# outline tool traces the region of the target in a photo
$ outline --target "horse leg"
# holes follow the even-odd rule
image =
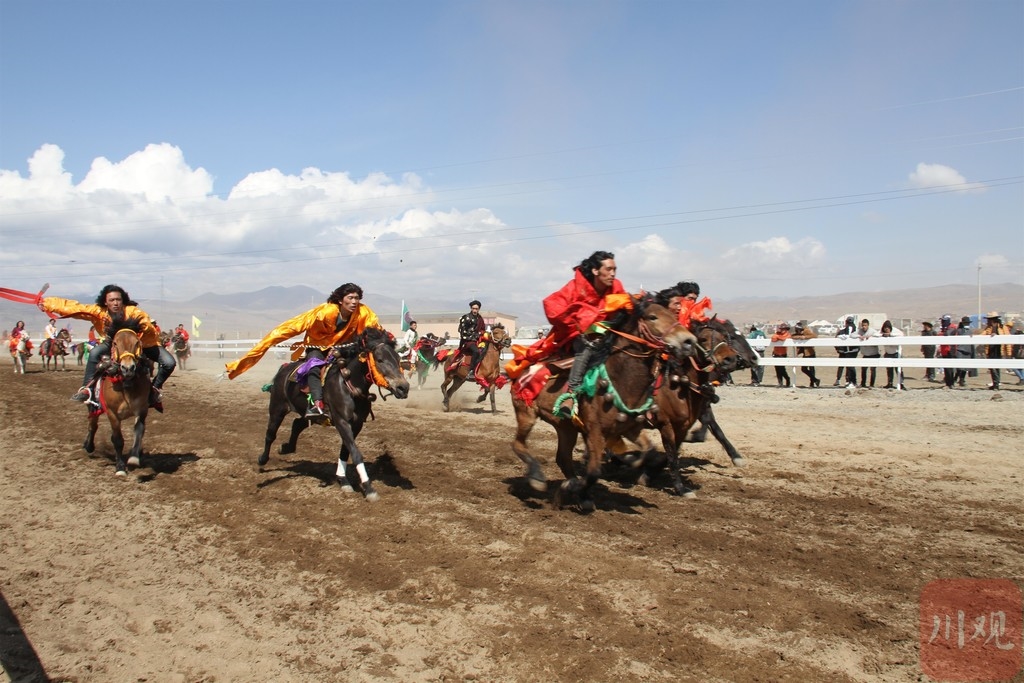
[[[111,436],[111,442],[114,448],[115,454],[115,475],[120,476],[126,476],[126,465],[123,452],[124,448],[124,439],[121,427],[121,421],[116,416],[113,411],[108,411],[112,431]]]
[[[345,464],[347,457],[351,456],[352,463],[358,474],[365,500],[372,502],[379,500],[379,494],[374,490],[367,471],[363,455],[356,445],[355,440],[358,433],[358,428],[354,429],[348,421],[338,419],[335,424],[342,441],[336,473],[337,478],[344,492],[353,491],[347,480]]]
[[[531,454],[527,445],[527,439],[538,418],[536,406],[528,406],[521,402],[514,400],[514,407],[516,415],[516,431],[514,439],[511,445],[514,453],[527,467],[525,475],[531,487],[535,490],[544,492],[547,488],[547,481],[538,461]]]
[[[497,414],[496,406],[496,402],[495,395],[496,391],[496,387],[493,383],[489,389],[490,402],[492,414]]]
[[[287,442],[282,444],[279,450],[282,455],[294,453],[296,451],[297,441],[300,434],[309,426],[310,421],[304,417],[300,417],[293,420],[292,426],[289,438]]]
[[[142,448],[143,438],[145,431],[146,410],[143,410],[137,417],[134,429],[132,448],[129,457],[127,461],[127,465],[133,467],[139,467]]]
[[[665,449],[674,492],[680,497],[689,498],[695,497],[696,492],[684,484],[680,470],[679,452],[681,441],[674,436],[678,434],[685,434],[692,424],[665,425],[660,428]]]
[[[277,432],[284,418],[288,413],[288,409],[286,405],[282,408],[272,408],[269,413],[268,422],[265,438],[265,445],[264,450],[257,460],[259,466],[265,465],[269,460],[270,449],[276,438]],[[285,453],[285,443],[281,447],[281,452]],[[273,394],[271,398],[272,404],[274,399]],[[294,444],[292,450],[287,452],[294,452]]]
[[[98,427],[98,420],[99,416],[94,414],[90,414],[88,420],[88,430],[87,435],[83,443],[83,449],[88,453],[93,453],[95,449],[95,437]]]
[[[708,428],[729,456],[734,466],[741,467],[745,467],[745,461],[743,457],[727,438],[717,421],[710,406],[709,406],[702,417],[702,425]]]
[[[556,492],[554,502],[556,508],[562,508],[566,500],[579,495],[583,485],[580,479],[576,476],[573,458],[573,453],[578,437],[575,427],[563,424],[556,427],[558,442],[556,454],[556,462],[565,479],[565,480]]]

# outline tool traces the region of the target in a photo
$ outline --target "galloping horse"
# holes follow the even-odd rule
[[[187,370],[186,360],[191,354],[190,344],[182,334],[173,334],[170,339],[171,350],[176,356],[178,364],[182,371]]]
[[[410,380],[414,372],[417,379],[417,389],[422,389],[430,371],[437,368],[438,362],[436,355],[437,347],[444,344],[444,340],[439,338],[424,336],[413,350],[414,363],[402,362],[403,370],[407,370]]]
[[[66,371],[65,357],[68,355],[68,348],[72,341],[71,333],[65,328],[59,331],[54,339],[45,339],[40,346],[40,356],[43,361],[44,371],[50,369],[50,364],[51,360],[53,364],[53,370],[57,371],[57,361],[60,360],[62,371]]]
[[[329,419],[342,438],[335,478],[346,493],[354,491],[347,478],[345,464],[350,455],[359,476],[364,497],[369,501],[377,500],[378,496],[371,484],[364,462],[364,458],[355,441],[371,411],[371,404],[377,398],[371,392],[373,385],[390,391],[396,398],[403,399],[409,395],[409,384],[400,369],[400,361],[393,336],[380,328],[369,328],[352,342],[334,348],[321,365],[326,367],[323,377],[323,397]],[[294,454],[298,437],[311,421],[304,417],[308,406],[308,396],[294,379],[295,372],[309,360],[300,360],[283,365],[277,373],[270,388],[269,416],[264,449],[257,461],[261,467],[269,461],[270,449],[283,420],[290,411],[298,412],[300,417],[293,420],[289,441],[280,446],[280,454]],[[324,367],[312,367],[311,372],[320,372]]]
[[[10,346],[10,351],[14,364],[14,370],[15,374],[25,374],[27,361],[31,356],[31,342],[27,333],[22,332],[17,341]]]
[[[713,383],[736,369],[739,356],[729,343],[729,331],[720,319],[713,318],[707,322],[699,323],[695,330],[702,360],[701,365],[692,357],[680,363],[677,359],[669,359],[664,372],[668,380],[656,393],[655,399],[658,410],[652,413],[652,424],[660,433],[672,480],[673,488],[677,495],[689,497],[695,493],[683,484],[680,472],[678,451],[689,429],[696,421],[709,413],[711,405],[718,400]],[[649,481],[654,472],[665,464],[663,459],[656,462],[645,462],[643,478]],[[637,438],[640,430],[651,425],[637,425],[634,433],[626,438]]]
[[[496,413],[495,392],[498,382],[503,384],[503,380],[499,379],[501,367],[501,351],[511,345],[511,338],[501,323],[496,323],[489,332],[483,335],[481,342],[485,345],[473,379],[481,386],[481,393],[476,402],[481,403],[490,397],[492,413]],[[445,377],[441,387],[444,411],[449,413],[451,396],[469,379],[470,355],[463,354],[453,363],[445,365]]]
[[[125,441],[122,432],[122,422],[132,416],[136,417],[133,442],[127,464],[136,467],[140,464],[143,437],[145,432],[151,386],[149,362],[144,358],[139,337],[141,330],[137,320],[116,320],[107,330],[107,335],[112,338],[110,364],[98,384],[98,393],[102,409],[90,412],[88,421],[89,429],[83,447],[88,454],[95,450],[95,440],[100,412],[105,412],[111,424],[111,441],[115,451],[115,475],[126,476],[126,464],[123,453]]]
[[[654,390],[660,379],[665,361],[670,357],[686,358],[694,353],[695,337],[679,323],[675,315],[666,308],[642,299],[633,299],[633,311],[624,311],[616,316],[596,352],[600,362],[588,371],[577,399],[578,416],[572,420],[555,417],[555,410],[565,389],[571,363],[530,368],[517,382],[529,380],[532,372],[552,372],[544,387],[534,400],[526,400],[513,388],[512,399],[518,425],[511,449],[527,466],[526,475],[531,486],[538,490],[546,490],[546,479],[539,464],[527,447],[527,438],[539,418],[554,426],[558,436],[556,462],[566,479],[556,493],[555,504],[561,507],[563,495],[576,493],[583,511],[594,510],[592,489],[598,478],[607,440],[633,433],[639,420],[646,421],[654,403]],[[585,477],[581,480],[575,473],[572,455],[580,431],[585,436],[587,456]]]
[[[712,402],[709,402],[699,419],[700,425],[685,438],[687,442],[701,443],[705,441],[706,434],[709,429],[729,456],[733,464],[738,467],[743,467],[745,462],[742,456],[726,437],[715,417],[712,408]],[[750,346],[746,338],[735,327],[731,321],[718,318],[714,318],[723,328],[728,337],[728,344],[738,356],[734,371],[757,366],[759,362],[759,356]],[[710,378],[714,381],[725,381],[725,376],[715,371]]]

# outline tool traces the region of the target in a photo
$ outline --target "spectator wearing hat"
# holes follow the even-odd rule
[[[784,342],[791,338],[790,325],[785,322],[781,322],[777,327],[775,332],[771,338],[771,343]],[[775,370],[779,387],[791,387],[791,380],[785,366],[781,365],[776,365]],[[773,347],[771,355],[775,358],[784,358],[788,357],[788,350],[786,346],[781,345]]]
[[[1011,347],[1011,358],[1024,360],[1024,343],[1019,344],[1013,344]],[[1024,335],[1024,324],[1019,320],[1010,325],[1012,335]],[[1020,367],[1011,370],[1018,377],[1018,385],[1024,385],[1024,364]]]
[[[868,367],[866,366],[861,368],[860,388],[874,388],[876,379],[877,368],[874,366]],[[862,341],[866,341],[879,335],[879,333],[870,326],[870,322],[866,317],[860,321],[860,325],[857,332],[858,338]],[[878,345],[862,345],[860,349],[862,358],[881,358],[880,351]],[[868,384],[868,376],[870,373],[870,384]]]
[[[817,334],[812,330],[807,327],[805,321],[800,321],[795,325],[792,336],[793,339],[798,339],[805,340],[817,338]],[[801,366],[800,371],[809,378],[809,388],[816,388],[820,386],[820,379],[816,378],[815,370],[815,366]],[[799,346],[795,349],[797,357],[812,358],[816,358],[816,352],[814,346]]]
[[[857,325],[853,316],[849,316],[845,320],[844,326],[836,333],[836,338],[843,339],[847,339],[856,335],[857,331]],[[856,358],[860,351],[858,346],[837,346],[836,349],[839,358]],[[856,387],[856,367],[846,367],[845,372],[847,389]],[[844,367],[840,366],[837,370],[835,382],[833,386],[840,387],[844,372]]]
[[[920,348],[924,358],[931,359],[935,358],[936,349],[936,345],[922,345]],[[932,323],[925,320],[922,324],[922,329],[919,333],[920,336],[936,336]],[[926,368],[924,380],[931,382],[935,382],[935,368]]]
[[[952,324],[952,318],[949,314],[945,314],[940,319],[940,329],[937,336],[955,336],[957,332],[957,326]],[[956,346],[949,344],[940,344],[938,348],[938,356],[941,358],[952,358],[956,356]],[[944,383],[947,388],[951,388],[955,382],[955,370],[947,367],[943,369],[944,377]]]
[[[987,325],[979,334],[991,336],[1011,334],[1009,327],[1002,323],[1000,314],[997,312],[991,312],[986,316],[987,320]],[[1012,357],[1012,345],[989,344],[986,347],[989,359],[999,359]],[[989,370],[992,381],[988,388],[992,390],[998,390],[1000,386],[1001,372],[999,368],[990,368]]]

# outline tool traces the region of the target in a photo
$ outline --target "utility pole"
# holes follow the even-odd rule
[[[977,319],[977,323],[979,327],[982,325],[981,310],[982,312],[981,275],[981,271],[982,267],[980,263],[977,264],[977,288],[978,292],[977,309],[978,318]]]

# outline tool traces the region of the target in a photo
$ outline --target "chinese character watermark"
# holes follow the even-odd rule
[[[1011,581],[1000,579],[940,579],[928,583],[922,591],[920,601],[920,658],[922,670],[934,680],[965,682],[1006,680],[1017,674],[1022,667],[1022,626],[1024,611],[1020,589]]]

